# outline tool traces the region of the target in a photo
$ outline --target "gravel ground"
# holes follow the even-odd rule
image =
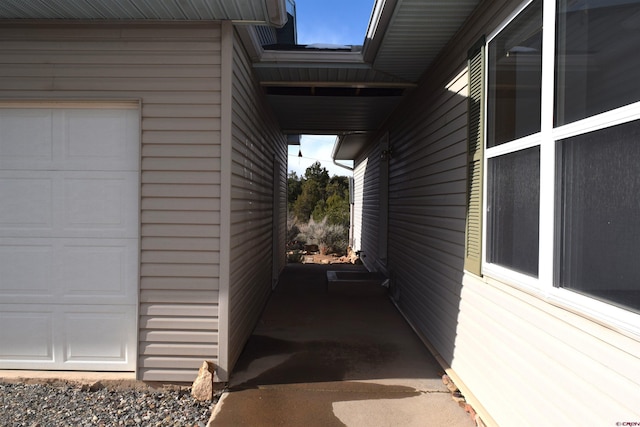
[[[62,426],[77,427],[100,426],[104,427],[119,426],[159,426],[203,427],[208,423],[213,405],[212,402],[198,402],[190,396],[190,388],[171,387],[166,389],[106,387],[100,383],[85,385],[68,383],[40,384],[0,383],[0,427],[55,427]]]

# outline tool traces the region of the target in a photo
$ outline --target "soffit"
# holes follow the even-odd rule
[[[280,26],[286,22],[285,0],[127,0],[3,0],[0,3],[0,19],[50,19],[73,20],[177,20],[181,21],[206,20],[231,20],[255,23],[265,23]]]
[[[382,88],[403,88],[403,94],[398,96],[378,97],[356,97],[352,99],[341,97],[305,96],[267,96],[282,127],[286,132],[312,133],[334,133],[340,136],[334,153],[337,159],[353,159],[368,144],[371,135],[381,128],[406,94],[416,86],[425,72],[460,28],[481,0],[376,0],[364,45],[360,52],[346,52],[341,57],[340,52],[268,52],[255,56],[255,71],[264,87],[285,86]]]
[[[383,34],[373,61],[373,67],[380,72],[413,82],[417,82],[440,53],[444,47],[460,28],[470,14],[480,2],[480,0],[398,0],[395,9],[387,27]]]
[[[383,73],[364,64],[351,64],[339,67],[334,64],[324,64],[322,67],[315,64],[307,65],[299,64],[293,67],[276,66],[274,67],[270,66],[264,67],[257,65],[255,70],[258,77],[263,84],[271,84],[291,82],[306,83],[316,83],[320,85],[328,85],[334,83],[339,86],[342,85],[354,85],[361,84],[368,87],[379,86],[385,87],[402,86],[409,87],[414,86],[401,79]]]
[[[397,96],[346,97],[342,96],[301,96],[267,95],[267,100],[272,107],[283,131],[290,134],[339,134],[364,131],[377,128],[386,119],[388,114],[397,106],[401,98]]]

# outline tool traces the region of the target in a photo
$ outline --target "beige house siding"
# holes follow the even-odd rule
[[[377,270],[376,260],[378,249],[379,200],[380,196],[379,182],[380,164],[380,150],[378,144],[372,143],[356,161],[356,166],[354,170],[354,222],[353,226],[354,240],[354,250],[362,251],[361,256],[364,265],[370,270]]]
[[[273,195],[286,185],[287,143],[285,136],[280,133],[275,120],[266,104],[262,90],[254,76],[251,64],[238,37],[234,33],[233,56],[230,191],[230,251],[228,305],[228,370],[233,367],[254,327],[271,291],[274,266],[279,269],[283,266],[285,254],[283,250],[276,254],[276,262],[274,262],[274,238],[280,248],[284,248],[285,230],[282,221],[286,219],[286,202],[282,196],[286,191]],[[277,198],[279,213],[279,227],[273,228],[274,202]],[[279,170],[274,173],[274,167],[277,163]]]
[[[517,1],[499,1],[481,5],[423,78],[423,84],[400,108],[381,131],[389,133],[393,156],[390,163],[389,194],[389,265],[392,293],[401,311],[416,330],[438,355],[462,388],[463,393],[489,425],[611,425],[640,418],[637,399],[640,393],[640,337],[580,314],[573,309],[552,304],[543,295],[524,292],[511,285],[463,272],[466,208],[468,87],[467,52],[482,35],[494,30],[521,3]],[[372,162],[376,153],[370,152],[357,161],[356,176],[363,173],[364,161]],[[380,184],[364,179],[363,195]]]
[[[499,425],[525,425],[529,426],[550,425],[613,425],[617,422],[636,420],[640,415],[638,400],[640,393],[640,342],[638,338],[621,333],[562,308],[549,304],[541,298],[492,280],[483,280],[468,273],[464,279],[458,321],[455,355],[451,366]]]
[[[466,74],[455,71],[447,82],[450,90],[426,91],[417,97],[423,107],[407,111],[390,129],[390,144],[393,148],[393,157],[390,162],[389,203],[389,262],[394,296],[402,309],[420,329],[426,332],[430,341],[436,346],[444,357],[450,360],[453,351],[463,266],[466,189],[466,167],[467,81]]]
[[[218,307],[220,212],[220,27],[216,24],[137,25],[93,24],[36,25],[3,23],[0,33],[0,99],[88,100],[139,100],[141,104],[141,250],[139,312],[139,348],[138,377],[144,380],[191,381],[203,358],[216,361],[218,353]]]

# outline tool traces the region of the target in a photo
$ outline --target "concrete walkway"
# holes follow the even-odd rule
[[[257,426],[347,426],[351,427],[414,426],[437,426],[470,427],[475,425],[467,414],[452,400],[451,395],[441,380],[442,370],[387,297],[384,288],[373,285],[365,289],[333,288],[326,290],[326,270],[356,270],[361,267],[342,265],[288,265],[231,376],[230,389],[216,406],[209,425],[222,427]]]

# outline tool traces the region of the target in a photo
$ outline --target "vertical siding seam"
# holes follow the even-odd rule
[[[284,227],[278,237],[273,233],[274,191],[280,191],[280,185],[275,182],[274,157],[286,160],[286,142],[279,131],[275,117],[267,104],[255,77],[250,61],[240,41],[237,37],[234,41],[232,96],[233,120],[231,134],[231,191],[234,196],[231,213],[234,221],[230,225],[231,240],[239,243],[231,247],[229,276],[230,286],[228,298],[231,312],[229,318],[228,365],[233,366],[254,326],[272,287],[272,272],[274,267],[273,240],[278,238],[280,246],[284,247]],[[286,182],[286,163],[282,163],[279,180]],[[284,259],[284,249],[279,260],[282,266]],[[250,257],[251,263],[249,268],[244,267]],[[287,205],[284,198],[282,212]]]
[[[231,214],[231,187],[232,165],[232,97],[234,42],[234,31],[231,21],[223,21],[221,27],[221,93],[221,177],[220,250],[219,319],[218,359],[219,365],[216,373],[218,381],[227,381],[229,377],[229,324],[230,310],[229,303],[230,280]]]
[[[141,380],[142,364],[140,359],[141,337],[141,326],[140,317],[141,313],[142,281],[142,227],[143,222],[142,213],[142,175],[143,171],[142,166],[143,144],[142,139],[142,122],[143,116],[142,99],[138,98],[138,143],[139,147],[138,172],[138,193],[137,197],[138,205],[138,243],[137,288],[137,298],[135,312],[135,327],[136,333],[134,354],[135,360],[135,376],[136,380]]]

